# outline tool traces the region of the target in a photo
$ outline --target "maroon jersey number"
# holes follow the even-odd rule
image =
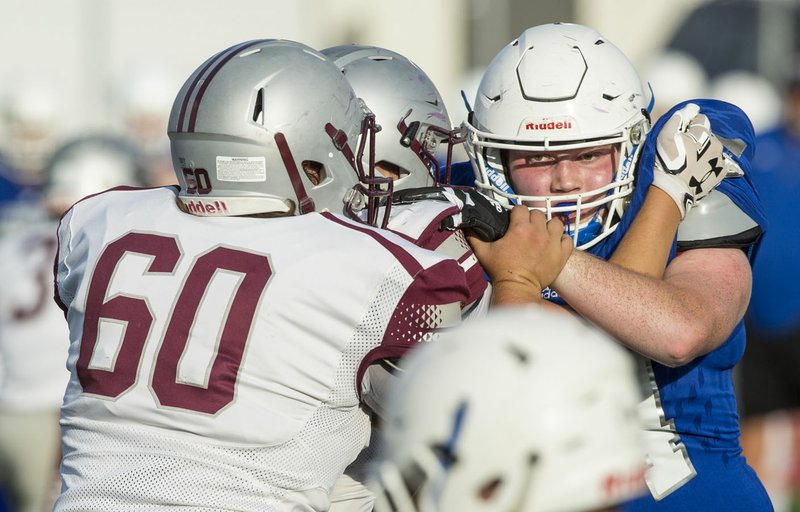
[[[168,320],[162,344],[157,354],[152,379],[152,389],[162,405],[213,414],[232,402],[239,368],[260,298],[272,274],[268,257],[231,248],[218,247],[195,259]],[[127,252],[153,256],[145,274],[172,273],[182,255],[175,237],[154,234],[130,233],[108,245],[101,254],[90,281],[79,356],[77,363],[77,374],[85,392],[112,398],[117,397],[135,385],[145,344],[152,334],[153,315],[145,299],[118,294],[106,301],[109,284],[119,262]],[[241,273],[243,277],[234,295],[226,316],[206,388],[178,382],[177,375],[178,364],[189,340],[189,334],[205,291],[218,269]],[[101,319],[125,323],[124,335],[112,369],[91,368],[89,364],[95,349]]]
[[[53,272],[52,261],[56,248],[56,240],[50,237],[39,236],[28,239],[23,246],[25,251],[19,257],[30,258],[41,258],[42,264],[36,271],[35,277],[36,281],[37,297],[33,304],[25,305],[19,304],[14,307],[11,318],[17,322],[24,322],[33,320],[44,310],[46,305],[52,305],[52,280]]]

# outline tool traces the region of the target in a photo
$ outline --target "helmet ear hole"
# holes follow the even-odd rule
[[[306,160],[301,163],[304,172],[311,183],[316,186],[325,181],[327,177],[324,165],[319,162]]]
[[[385,160],[380,161],[375,163],[375,167],[378,172],[385,177],[391,177],[394,181],[402,178],[409,174],[408,171],[393,163],[389,162]]]

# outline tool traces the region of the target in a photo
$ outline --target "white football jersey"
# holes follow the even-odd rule
[[[179,211],[174,187],[144,190],[114,190],[81,201],[64,216],[58,231],[57,296],[66,312],[70,333],[69,369],[71,377],[62,408],[63,453],[62,490],[55,510],[186,510],[327,510],[330,487],[369,440],[370,422],[360,403],[361,378],[369,365],[383,357],[398,357],[417,343],[430,339],[433,329],[456,324],[469,293],[464,272],[455,260],[421,249],[394,235],[325,212],[285,218],[197,217]]]
[[[6,233],[0,237],[0,294],[0,372],[0,410],[37,411],[57,409],[61,404],[69,376],[66,365],[69,336],[63,313],[53,300],[53,265],[56,252],[56,235],[57,223],[53,221],[42,221]]]

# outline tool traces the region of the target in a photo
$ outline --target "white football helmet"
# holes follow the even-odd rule
[[[627,196],[632,192],[637,145],[642,141],[649,127],[644,91],[638,74],[624,54],[595,30],[581,25],[557,23],[531,27],[496,55],[486,70],[477,93],[474,110],[466,123],[469,134],[468,151],[477,176],[476,185],[507,204],[544,203],[540,209],[548,215],[576,213],[575,224],[566,227],[580,249],[592,246],[613,232],[625,209]],[[600,146],[614,144],[619,148],[618,167],[611,183],[601,188],[570,195],[524,196],[515,193],[505,168],[505,150],[554,151]],[[589,219],[580,219],[581,210],[605,206]],[[603,193],[601,200],[589,199]]]
[[[351,84],[359,97],[363,99],[374,114],[381,130],[376,136],[375,163],[395,167],[401,176],[393,184],[393,190],[433,185],[437,181],[439,168],[436,157],[437,149],[442,143],[447,144],[448,156],[452,150],[452,144],[455,136],[441,95],[426,73],[404,56],[383,48],[350,44],[328,48],[321,52],[334,61]]]
[[[85,135],[68,141],[56,150],[46,167],[46,179],[43,189],[43,198],[48,209],[53,214],[59,216],[73,204],[86,196],[119,186],[143,186],[146,176],[146,166],[134,147],[122,138],[105,135]]]
[[[304,44],[283,40],[258,40],[245,42],[226,49],[207,60],[185,82],[173,104],[168,128],[174,165],[180,187],[179,198],[190,212],[200,215],[224,216],[268,213],[283,214],[301,214],[325,209],[342,214],[353,187],[360,181],[357,161],[363,148],[360,139],[367,111],[337,67],[325,56]]]
[[[644,492],[645,459],[635,407],[641,398],[631,354],[600,331],[572,315],[530,307],[498,309],[486,318],[470,322],[438,341],[414,350],[388,397],[383,454],[373,468],[372,487],[376,494],[376,512],[548,512],[589,510],[617,504]]]

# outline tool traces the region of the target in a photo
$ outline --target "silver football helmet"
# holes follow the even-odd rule
[[[613,232],[622,216],[633,187],[636,150],[649,128],[644,90],[637,72],[623,53],[595,30],[581,25],[558,23],[529,28],[496,55],[486,70],[477,93],[474,110],[467,123],[469,137],[467,147],[477,176],[476,185],[508,204],[524,204],[536,206],[550,217],[575,212],[576,220],[567,227],[578,248],[585,249],[595,244]],[[618,148],[617,169],[611,183],[600,188],[567,195],[525,196],[515,193],[504,163],[506,149],[540,152],[603,146],[613,144]],[[598,214],[581,219],[580,212],[598,208]]]
[[[143,186],[146,178],[146,166],[135,147],[122,138],[108,135],[86,135],[67,141],[56,150],[45,169],[45,182],[42,190],[43,198],[48,209],[54,215],[60,215],[76,202],[87,196],[120,186]]]
[[[440,93],[425,72],[407,58],[397,53],[383,48],[350,44],[325,49],[321,52],[333,60],[351,84],[358,95],[375,115],[377,124],[381,126],[381,130],[376,136],[375,163],[391,170],[400,177],[393,182],[394,190],[432,185],[437,181],[439,167],[436,157],[437,149],[444,143],[450,156],[454,134],[449,117]]]
[[[372,470],[377,512],[536,512],[579,511],[611,506],[644,492],[645,459],[636,407],[641,398],[632,355],[602,332],[571,315],[530,307],[501,309],[411,353],[403,372],[388,395],[384,452]]]
[[[168,128],[174,165],[180,187],[179,198],[192,214],[220,216],[262,214],[301,214],[325,209],[338,213],[344,212],[346,203],[359,179],[357,160],[362,130],[367,111],[337,67],[325,56],[304,44],[283,40],[256,40],[235,45],[211,57],[186,80],[173,104]]]

